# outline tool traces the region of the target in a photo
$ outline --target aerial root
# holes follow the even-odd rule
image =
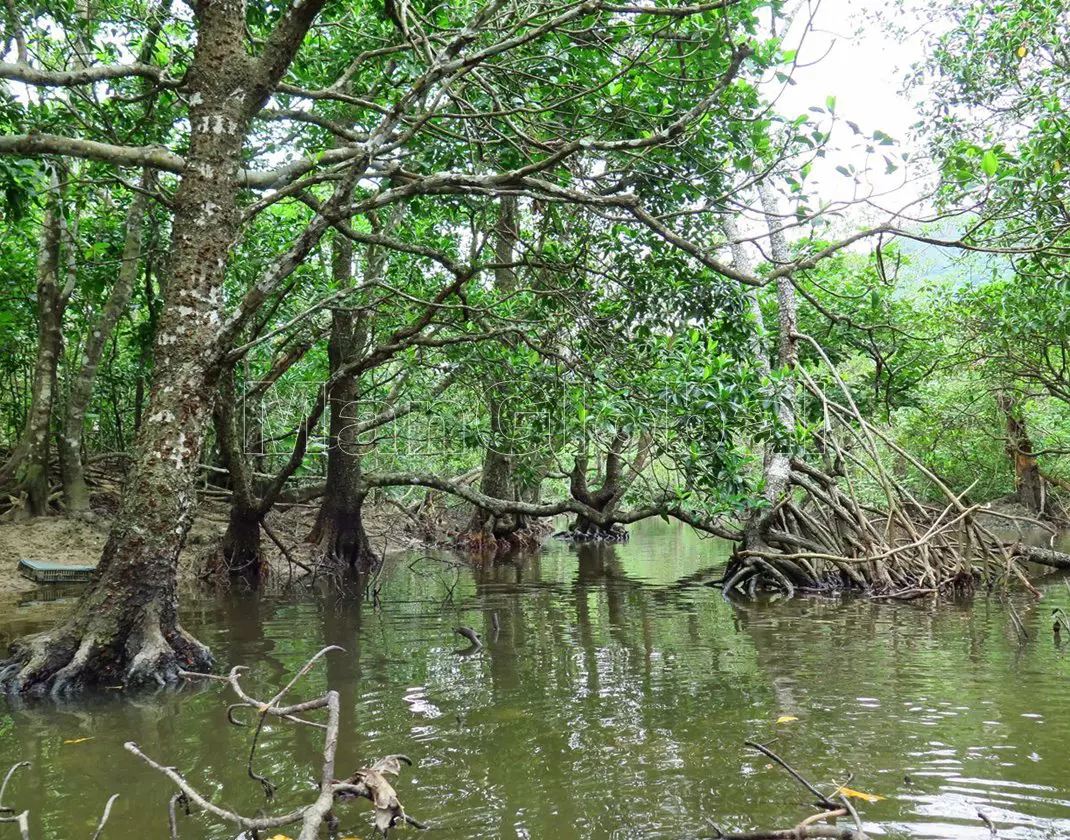
[[[762,514],[757,528],[751,529],[734,554],[723,579],[725,597],[757,589],[779,591],[791,596],[796,590],[834,592],[850,590],[887,598],[913,599],[931,594],[970,593],[977,585],[991,586],[1015,576],[1035,593],[1022,574],[1017,552],[977,520],[978,505],[966,506],[959,497],[951,496],[948,504],[940,507],[922,504],[896,482],[885,478],[886,503],[879,508],[860,501],[847,477],[841,486],[837,478],[798,459],[791,461],[791,494],[772,510]]]

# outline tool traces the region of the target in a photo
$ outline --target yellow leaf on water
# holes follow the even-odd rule
[[[886,797],[862,792],[845,787],[838,788],[837,793],[841,794],[846,797],[857,798],[869,802],[885,801]]]
[[[1028,52],[1027,48],[1023,45],[1018,48],[1016,52],[1019,58],[1024,58]]]
[[[73,739],[68,739],[63,741],[63,744],[74,745],[93,740],[95,736],[88,736],[90,737],[85,737]]]
[[[793,721],[797,721],[798,717],[790,715],[784,715],[776,718],[776,724],[781,724]]]

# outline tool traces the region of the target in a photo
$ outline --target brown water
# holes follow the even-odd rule
[[[265,697],[322,644],[344,645],[295,692],[306,698],[330,685],[341,693],[343,722],[338,764],[340,776],[387,752],[405,752],[416,762],[395,785],[409,812],[434,826],[426,838],[680,838],[710,836],[710,821],[728,828],[789,827],[809,813],[808,796],[779,769],[743,746],[744,738],[777,739],[772,747],[823,787],[857,774],[850,787],[888,798],[859,805],[870,833],[891,837],[987,838],[978,807],[995,821],[1001,838],[1070,838],[1070,656],[1051,634],[1051,609],[1070,606],[1062,578],[1052,578],[1039,605],[1018,594],[1012,598],[1032,637],[1020,644],[1004,604],[993,598],[955,604],[809,600],[732,607],[700,582],[711,579],[725,560],[725,545],[656,522],[634,528],[629,545],[578,548],[556,543],[521,563],[475,572],[412,555],[394,559],[383,574],[382,607],[334,597],[251,597],[186,601],[185,622],[227,664],[250,664],[249,689]],[[131,739],[162,763],[175,765],[216,802],[251,814],[265,804],[259,785],[244,775],[249,733],[225,722],[228,690],[214,684],[128,697],[117,692],[67,705],[0,706],[0,770],[18,759],[34,762],[12,782],[7,803],[32,810],[33,838],[89,838],[108,795],[120,793],[105,839],[165,838],[170,784],[121,749]],[[256,767],[280,785],[276,808],[312,801],[320,747],[319,731],[276,725],[265,737]],[[6,610],[0,620],[0,641],[52,620],[54,609],[32,606]],[[179,820],[182,838],[233,838],[237,831],[197,815]],[[342,828],[350,835],[373,837],[367,803],[344,806]],[[475,626],[488,643],[477,655],[459,656],[455,624]],[[2,825],[0,838],[17,837],[14,826]],[[502,625],[496,639],[490,624],[495,612]]]

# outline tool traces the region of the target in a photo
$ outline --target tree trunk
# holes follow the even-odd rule
[[[241,580],[254,587],[258,585],[264,575],[263,560],[261,552],[261,520],[259,506],[254,508],[235,500],[230,510],[227,530],[224,535],[221,548],[227,575],[232,580]]]
[[[222,374],[215,414],[216,437],[221,461],[229,475],[232,500],[227,529],[221,543],[222,570],[229,578],[241,580],[254,587],[258,585],[265,569],[261,552],[261,522],[263,511],[257,496],[246,452],[244,429],[240,423],[235,384],[235,371],[232,365]]]
[[[765,447],[763,470],[763,507],[755,511],[745,524],[745,548],[759,550],[765,547],[765,531],[769,525],[769,516],[788,489],[791,474],[790,455],[773,439]],[[776,282],[779,342],[777,364],[790,372],[796,367],[798,359],[796,299],[795,290],[790,276],[780,276]],[[785,265],[790,259],[790,252],[777,216],[777,201],[767,185],[761,184],[759,188],[760,197],[769,230],[772,258],[775,265]],[[794,401],[794,378],[790,375],[785,381],[785,392],[777,396],[777,419],[786,431],[791,431],[795,424]],[[754,293],[749,293],[751,313],[760,334],[763,329],[761,311]],[[764,347],[758,342],[756,349],[760,371],[767,374],[772,370]],[[746,253],[740,245],[733,248],[734,261],[742,261],[741,268],[749,268]]]
[[[363,573],[373,568],[378,561],[363,528],[362,508],[366,493],[361,480],[362,457],[358,429],[359,418],[360,380],[355,376],[346,376],[334,383],[329,390],[329,437],[327,475],[325,492],[310,539],[315,543],[323,559],[336,568]],[[328,346],[329,368],[332,374],[343,366],[356,360],[364,350],[366,336],[363,317],[348,309],[338,308],[332,311],[332,326]],[[336,233],[332,245],[332,273],[337,284],[342,287],[352,284],[353,244],[344,236]]]
[[[50,425],[55,392],[58,360],[62,352],[62,323],[67,297],[60,288],[59,275],[62,222],[58,177],[53,173],[47,195],[40,236],[36,275],[37,318],[38,324],[37,352],[30,406],[20,440],[0,470],[0,487],[7,493],[25,492],[27,499],[26,512],[34,517],[47,513],[49,489],[49,455]]]
[[[511,396],[506,389],[513,385],[508,374],[500,381],[509,368],[507,358],[495,376],[487,378],[484,391],[484,403],[490,419],[490,439],[487,443],[483,456],[480,490],[484,495],[505,500],[518,500],[517,458],[513,451],[515,424],[508,408]],[[516,289],[516,277],[512,266],[517,235],[517,204],[515,196],[503,196],[499,199],[500,211],[495,227],[495,255],[494,286],[500,294],[510,294]],[[509,546],[509,542],[498,543],[528,525],[527,518],[514,514],[499,516],[476,506],[459,542],[471,548],[494,550]]]
[[[138,271],[146,198],[143,192],[135,191],[125,219],[125,238],[121,267],[103,310],[89,329],[80,370],[70,389],[62,428],[58,436],[60,463],[64,500],[68,515],[79,516],[89,511],[89,495],[84,473],[83,450],[85,419],[103,351],[130,298]],[[149,176],[146,172],[141,184],[146,187]]]
[[[1015,475],[1016,499],[1032,512],[1043,513],[1045,506],[1045,489],[1025,420],[1021,415],[1019,405],[1013,396],[1007,393],[1001,393],[996,396],[997,403],[1005,418],[1007,438],[1006,449],[1012,463]]]
[[[15,692],[60,692],[86,683],[137,684],[176,680],[179,668],[207,668],[212,662],[209,651],[180,628],[177,607],[177,561],[196,508],[195,479],[219,373],[218,363],[206,358],[206,348],[214,348],[220,333],[222,286],[230,247],[241,222],[236,201],[243,140],[262,85],[245,50],[245,4],[241,2],[197,3],[198,38],[186,83],[189,90],[191,135],[186,167],[174,199],[173,274],[166,291],[155,347],[156,368],[145,419],[139,430],[119,512],[102,556],[96,578],[65,621],[46,633],[17,642],[0,682]]]
[[[493,385],[484,393],[484,401],[490,416],[491,439],[485,447],[480,482],[480,490],[484,495],[505,500],[517,500],[514,457],[507,452],[502,419],[503,401],[493,390]],[[506,537],[522,525],[522,518],[514,514],[499,516],[475,506],[466,529],[468,540]]]
[[[591,490],[587,480],[588,460],[586,454],[577,456],[570,477],[570,494],[572,498],[602,514],[612,514],[646,465],[652,446],[652,436],[644,431],[638,437],[636,454],[631,464],[627,464],[624,458],[624,451],[630,440],[630,434],[620,429],[610,444],[605,457],[605,471],[601,486],[596,490]],[[596,520],[587,515],[578,514],[568,530],[557,537],[579,541],[626,542],[629,537],[628,533],[619,523]]]

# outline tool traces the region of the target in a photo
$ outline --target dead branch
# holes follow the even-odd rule
[[[375,824],[384,835],[400,821],[422,828],[422,824],[406,815],[394,790],[382,777],[383,772],[397,774],[401,761],[412,764],[405,756],[388,756],[342,782],[334,781],[334,766],[338,740],[340,711],[338,692],[331,690],[311,700],[281,705],[284,698],[325,654],[343,649],[334,645],[323,648],[311,657],[284,687],[266,702],[249,695],[239,681],[246,668],[235,665],[226,676],[189,672],[180,672],[185,679],[206,679],[227,683],[240,701],[227,707],[226,716],[231,725],[246,726],[234,713],[237,709],[247,707],[256,710],[257,725],[252,738],[247,763],[248,776],[262,786],[268,799],[273,799],[275,784],[254,770],[254,759],[264,723],[269,716],[325,730],[319,792],[314,802],[281,815],[249,817],[214,804],[198,791],[173,767],[164,766],[143,753],[135,742],[127,742],[124,747],[154,769],[169,778],[180,791],[168,802],[168,817],[171,840],[178,839],[176,807],[180,802],[188,809],[193,805],[246,831],[253,833],[301,823],[298,840],[314,840],[325,822],[335,825],[332,808],[338,794],[347,792],[370,799],[375,807]],[[299,717],[303,713],[326,708],[327,720],[326,724]],[[113,800],[109,800],[101,826],[107,819]]]

